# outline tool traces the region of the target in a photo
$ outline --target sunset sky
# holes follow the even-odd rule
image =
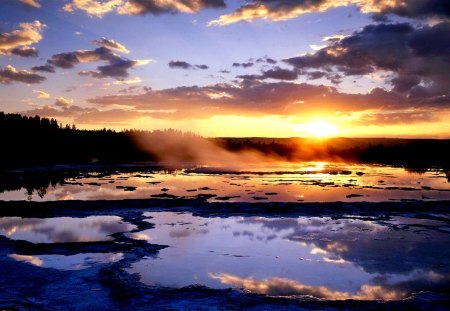
[[[268,136],[281,137],[304,136],[389,137],[450,137],[450,0],[252,0],[248,1],[208,0],[0,0],[0,111],[52,117],[64,123],[75,123],[78,128],[153,129],[173,128],[209,136]]]

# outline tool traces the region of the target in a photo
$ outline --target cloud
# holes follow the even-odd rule
[[[53,55],[48,61],[49,64],[60,68],[69,69],[80,63],[102,61],[107,61],[112,62],[116,61],[121,60],[121,57],[113,53],[110,49],[104,47],[100,47],[94,50],[77,50],[79,51],[61,53]]]
[[[138,60],[121,59],[112,62],[107,65],[97,67],[97,71],[82,71],[78,74],[83,75],[89,75],[96,79],[107,78],[105,77],[118,78],[122,79],[129,76],[128,70],[132,68],[141,64]]]
[[[42,39],[42,33],[45,26],[40,21],[36,21],[29,23],[23,23],[19,24],[19,28],[11,31],[11,32],[0,33],[0,55],[15,55],[24,57],[37,56],[37,52],[35,48],[29,46],[38,42]]]
[[[53,118],[71,118],[76,119],[79,115],[87,114],[93,111],[98,111],[94,108],[86,108],[76,105],[70,104],[64,105],[62,101],[57,104],[56,101],[54,105],[47,105],[30,110],[21,112],[21,114],[29,116],[33,116],[38,115],[42,117]]]
[[[304,14],[318,12],[324,12],[330,9],[340,7],[354,5],[363,13],[370,13],[375,14],[379,17],[388,14],[394,14],[400,16],[414,18],[424,18],[435,17],[447,20],[450,16],[450,3],[446,0],[411,0],[407,1],[397,0],[319,0],[315,1],[305,0],[254,0],[241,6],[234,12],[221,16],[217,19],[213,20],[208,23],[209,26],[223,26],[242,21],[250,22],[260,19],[274,21],[281,21],[295,18]]]
[[[34,71],[39,71],[53,73],[55,72],[55,70],[53,66],[49,64],[45,64],[45,65],[38,66],[34,66],[30,69]]]
[[[96,45],[107,48],[111,50],[115,50],[122,53],[129,54],[130,51],[124,46],[121,44],[115,41],[110,39],[105,39],[107,38],[103,37],[98,40],[95,40],[91,42]]]
[[[10,50],[9,49],[10,54],[23,57],[37,57],[38,55],[37,49],[33,47],[16,47]]]
[[[273,59],[266,56],[265,57],[259,58],[254,61],[257,63],[263,63],[272,64],[272,65],[277,63],[277,61]]]
[[[242,79],[257,80],[274,79],[277,80],[285,80],[289,81],[296,80],[298,76],[298,72],[294,70],[279,68],[281,67],[275,67],[272,69],[263,71],[262,74],[258,75],[241,75],[237,77]]]
[[[58,107],[63,107],[61,108],[65,109],[72,105],[73,104],[73,100],[70,100],[63,97],[60,97],[56,98],[54,105]]]
[[[20,82],[28,84],[34,84],[39,83],[45,80],[45,77],[39,75],[27,70],[17,70],[14,66],[8,65],[3,68],[0,68],[0,84],[10,84],[14,82]]]
[[[41,6],[41,5],[38,0],[21,0],[19,1],[26,5],[31,6],[29,7],[40,8]]]
[[[212,8],[222,8],[226,6],[223,0],[149,0],[108,0],[104,1],[94,0],[72,0],[71,2],[64,5],[63,10],[67,12],[73,12],[77,10],[81,10],[86,12],[89,15],[101,18],[104,14],[112,12],[128,15],[142,15],[151,14],[156,15],[166,13],[196,13],[203,9]]]
[[[204,64],[198,65],[194,65],[184,61],[170,61],[168,64],[170,68],[175,69],[183,69],[187,70],[198,69],[205,70],[210,68],[208,66]]]
[[[408,124],[426,122],[431,122],[440,120],[440,114],[443,110],[442,109],[438,110],[434,109],[427,108],[423,109],[418,109],[403,111],[381,111],[365,113],[359,117],[358,122],[363,125],[366,124],[386,125],[399,124]]]
[[[225,4],[224,0],[166,0],[162,1],[158,0],[131,0],[125,1],[124,5],[117,10],[119,14],[141,15],[152,14],[156,15],[164,13],[196,13],[203,9],[212,8],[224,8]]]
[[[98,79],[109,77],[118,79],[118,78],[122,79],[127,77],[129,75],[128,70],[136,66],[148,64],[151,60],[129,60],[118,55],[108,48],[103,46],[93,50],[80,50],[72,52],[59,53],[54,55],[48,60],[46,65],[32,68],[35,70],[47,71],[54,70],[53,66],[65,69],[70,69],[81,63],[104,61],[107,62],[107,65],[98,66],[96,70],[81,71],[79,75],[91,76]]]
[[[121,80],[117,80],[113,82],[113,85],[124,85],[135,84],[143,82],[143,80],[139,77],[134,77],[136,78],[126,79],[128,80],[123,79]]]
[[[34,90],[33,89],[33,93],[37,94],[37,98],[40,99],[46,99],[50,98],[50,94],[45,92],[46,91]]]
[[[251,67],[255,64],[252,62],[248,62],[242,63],[234,62],[232,65],[232,67],[241,67],[246,68]]]
[[[450,53],[450,46],[441,38],[450,38],[450,23],[440,23],[433,26],[423,26],[415,29],[411,24],[403,23],[401,24],[387,24],[369,25],[349,36],[331,41],[330,45],[310,54],[285,59],[284,62],[291,65],[301,74],[312,75],[308,70],[317,69],[324,71],[329,79],[333,77],[333,73],[349,76],[358,76],[381,72],[389,72],[393,74],[393,78],[389,81],[393,88],[393,92],[409,97],[411,101],[448,102],[450,93],[450,63],[447,58]]]
[[[67,12],[73,13],[77,10],[81,10],[86,12],[89,15],[101,18],[106,13],[116,10],[119,7],[123,5],[124,1],[122,0],[108,0],[104,1],[92,0],[72,0],[71,2],[64,5],[62,9]]]
[[[157,90],[145,88],[143,93],[130,95],[126,94],[103,96],[89,99],[89,102],[102,107],[120,106],[133,107],[140,110],[167,111],[167,113],[152,112],[153,117],[180,119],[204,118],[215,115],[233,114],[252,115],[293,115],[317,112],[328,113],[360,111],[383,108],[387,110],[409,108],[414,105],[409,99],[398,94],[381,89],[375,89],[366,94],[350,94],[339,92],[335,87],[288,82],[266,82],[258,80],[244,80],[237,84],[224,83],[205,86],[188,86]],[[442,106],[441,102],[435,106]],[[450,105],[450,101],[446,104]]]
[[[256,117],[261,116],[276,116],[283,117],[317,115],[356,116],[356,124],[370,125],[407,124],[409,117],[411,123],[438,120],[443,111],[450,111],[450,101],[443,103],[419,103],[397,93],[377,88],[366,94],[351,94],[340,92],[335,87],[302,83],[286,82],[269,82],[258,80],[243,80],[235,84],[223,83],[204,86],[187,86],[158,90],[154,90],[148,87],[135,87],[131,90],[120,90],[116,95],[100,96],[88,99],[87,103],[95,108],[84,108],[72,105],[55,105],[31,113],[54,117],[61,116],[73,118],[78,123],[108,124],[108,120],[115,124],[128,124],[141,117],[150,117],[154,119],[185,120],[195,120],[206,119],[216,116],[231,116],[235,115]],[[66,106],[72,109],[65,109]]]

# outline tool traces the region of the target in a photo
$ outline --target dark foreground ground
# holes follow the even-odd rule
[[[303,297],[281,298],[249,293],[231,289],[216,290],[201,286],[191,286],[177,289],[146,285],[140,282],[138,276],[123,271],[142,258],[156,256],[160,250],[166,247],[128,238],[122,233],[113,234],[114,241],[73,243],[35,244],[24,241],[14,241],[0,236],[0,310],[7,310],[209,310],[369,310],[450,310],[450,290],[438,293],[421,292],[401,301],[359,301],[355,300],[331,301]],[[80,217],[95,215],[117,215],[127,222],[136,225],[134,232],[150,229],[153,225],[143,220],[142,211],[155,211],[190,212],[203,217],[228,217],[232,215],[273,217],[288,216],[325,216],[338,218],[351,216],[377,218],[381,219],[396,215],[404,215],[426,219],[437,219],[449,223],[450,201],[430,202],[346,203],[239,203],[209,203],[199,200],[166,200],[149,199],[145,200],[103,201],[65,201],[38,203],[34,202],[0,202],[0,216],[12,216],[40,218],[65,216]],[[11,259],[7,255],[11,253],[28,256],[44,254],[58,254],[69,255],[81,253],[104,253],[107,252],[124,253],[123,259],[111,264],[94,266],[83,270],[69,271],[62,271],[54,269],[44,269]]]

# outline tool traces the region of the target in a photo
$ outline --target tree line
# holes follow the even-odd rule
[[[187,161],[195,161],[195,150],[213,144],[218,147],[231,152],[253,151],[263,156],[289,161],[337,161],[375,163],[402,165],[419,168],[433,166],[450,167],[450,140],[427,139],[351,138],[334,138],[322,140],[303,138],[205,138],[190,132],[183,132],[173,129],[152,131],[130,130],[116,131],[108,129],[94,130],[77,129],[75,125],[64,125],[53,119],[43,118],[38,116],[30,117],[17,114],[7,114],[0,111],[0,137],[2,145],[0,155],[0,167],[28,166],[62,164],[77,164],[98,163],[109,164],[145,161],[163,161],[166,155],[170,155],[172,160]]]

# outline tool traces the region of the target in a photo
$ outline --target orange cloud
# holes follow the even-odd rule
[[[33,48],[29,46],[38,42],[43,38],[42,33],[45,27],[46,26],[37,20],[30,23],[23,23],[19,24],[19,28],[11,31],[11,32],[0,33],[0,55],[8,55],[12,54],[15,55],[28,57],[29,56],[37,56],[37,51]]]
[[[367,13],[386,14],[391,13],[408,17],[430,17],[435,16],[448,18],[448,10],[441,9],[433,0],[418,1],[386,0],[320,0],[316,1],[300,0],[254,0],[249,3],[241,6],[234,12],[220,16],[218,19],[213,20],[208,23],[209,26],[225,26],[242,21],[249,22],[260,19],[274,21],[281,21],[295,18],[308,13],[324,12],[330,9],[340,7],[354,5],[363,13]]]

